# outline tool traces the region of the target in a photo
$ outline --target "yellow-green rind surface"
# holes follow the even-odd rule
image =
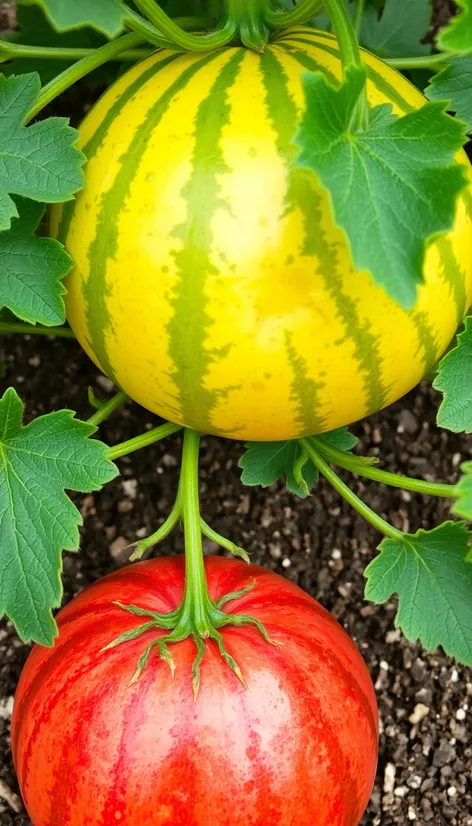
[[[414,387],[442,355],[472,300],[472,190],[459,199],[453,230],[428,247],[417,304],[409,313],[392,301],[367,273],[354,270],[344,233],[334,226],[328,198],[312,173],[292,168],[296,150],[292,143],[304,101],[300,77],[304,71],[321,70],[332,80],[342,78],[336,42],[330,35],[299,26],[282,34],[262,55],[240,47],[200,55],[177,55],[162,50],[131,69],[100,99],[80,127],[80,145],[87,157],[86,185],[75,201],[53,209],[52,228],[76,263],[67,280],[67,317],[78,339],[95,363],[138,403],[169,420],[204,432],[251,440],[280,440],[331,430],[385,407]],[[424,98],[406,79],[372,55],[362,53],[369,72],[367,91],[370,104],[390,103],[398,116],[424,104]]]

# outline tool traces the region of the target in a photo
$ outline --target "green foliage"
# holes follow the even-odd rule
[[[363,46],[383,58],[390,58],[406,56],[419,56],[431,53],[431,46],[421,42],[429,30],[432,14],[431,0],[387,0],[382,14],[380,18],[377,9],[367,6],[364,13],[360,35],[360,40]]]
[[[463,53],[472,51],[472,0],[457,0],[457,4],[461,11],[440,34],[438,44],[441,49],[455,51]]]
[[[62,324],[65,319],[65,310],[62,296],[65,292],[61,280],[71,268],[73,262],[60,243],[52,239],[39,237],[33,235],[44,213],[44,205],[17,198],[16,203],[19,209],[20,218],[13,219],[10,231],[0,233],[0,307],[6,307],[22,320],[33,324],[40,323],[47,326]]]
[[[250,442],[245,445],[245,452],[239,462],[239,466],[243,471],[241,478],[242,483],[248,486],[258,486],[267,487],[275,483],[278,479],[285,477],[287,490],[301,498],[306,498],[313,486],[318,480],[318,473],[314,465],[304,453],[301,445],[297,440],[276,442]],[[354,448],[357,443],[357,438],[350,433],[345,427],[317,438],[343,451],[348,452]]]
[[[426,96],[431,100],[440,100],[448,102],[448,110],[455,112],[468,126],[469,130],[472,130],[472,55],[455,57],[450,59],[447,66],[439,73],[431,78],[429,85],[425,91]]]
[[[457,346],[446,354],[440,362],[437,375],[432,386],[443,393],[444,397],[438,412],[437,422],[440,427],[456,432],[472,433],[472,316],[465,319],[463,332],[458,335]]]
[[[456,487],[457,494],[458,498],[452,509],[453,513],[460,517],[467,519],[468,521],[472,521],[472,462],[470,461],[462,464],[461,468],[463,475]]]
[[[20,31],[10,32],[4,35],[3,39],[15,44],[21,45],[59,48],[98,48],[107,42],[106,38],[89,28],[60,33],[51,26],[41,9],[36,6],[28,6],[20,5],[17,9],[17,21]],[[4,74],[8,76],[12,74],[17,75],[38,71],[43,86],[74,62],[66,60],[29,58],[22,57],[14,59],[3,66]],[[99,73],[92,73],[87,79],[88,83],[98,81],[102,83],[110,81],[116,76],[116,64],[110,64],[101,68]]]
[[[35,3],[41,7],[53,26],[58,31],[73,30],[88,26],[104,34],[110,38],[116,37],[123,29],[123,22],[125,15],[125,11],[119,0],[71,0],[28,0],[25,5]]]
[[[306,74],[304,81],[307,105],[296,140],[300,150],[297,165],[315,172],[331,195],[336,224],[346,231],[356,268],[371,271],[374,281],[384,288],[392,298],[407,309],[415,304],[418,284],[423,281],[423,267],[426,244],[433,235],[449,230],[454,221],[456,198],[466,182],[465,170],[455,162],[454,156],[465,140],[465,127],[446,114],[442,103],[432,102],[400,118],[392,114],[391,105],[381,105],[369,110],[369,126],[364,130],[353,131],[352,120],[365,84],[365,72],[358,68],[349,68],[344,83],[337,87],[332,86],[321,73]]]
[[[56,626],[51,611],[60,604],[62,593],[60,578],[61,563],[60,554],[62,550],[76,551],[79,545],[78,525],[82,523],[80,514],[65,493],[65,489],[84,493],[98,489],[117,475],[117,469],[107,458],[108,448],[99,441],[89,438],[97,428],[75,419],[72,411],[64,410],[39,417],[26,426],[22,426],[23,404],[14,389],[9,388],[0,401],[0,527],[2,540],[0,544],[0,616],[7,615],[15,624],[22,639],[51,645],[56,632]]]
[[[431,531],[420,530],[412,535],[406,534],[400,539],[384,538],[379,547],[380,554],[366,569],[366,599],[381,604],[397,593],[399,602],[396,622],[410,642],[419,640],[428,651],[434,651],[440,644],[446,653],[457,658],[466,665],[472,665],[472,565],[467,560],[470,535],[463,523],[448,522]]]
[[[31,107],[37,98],[40,90],[40,82],[37,73],[7,78],[0,74],[0,111],[1,119],[0,142],[0,230],[9,229],[12,218],[18,217],[18,212],[10,193],[35,200],[51,203],[69,200],[83,185],[82,165],[86,159],[74,145],[77,139],[77,132],[69,126],[65,118],[50,118],[26,127],[24,125]]]

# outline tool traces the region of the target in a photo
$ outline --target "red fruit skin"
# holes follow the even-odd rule
[[[122,569],[85,590],[58,614],[60,635],[53,649],[34,647],[24,669],[16,695],[12,725],[13,755],[24,800],[34,826],[295,826],[357,826],[371,793],[377,759],[378,713],[371,678],[354,644],[336,621],[315,600],[282,577],[258,567],[220,557],[205,559],[210,594],[214,600],[256,581],[252,592],[226,605],[225,610],[250,614],[261,620],[272,638],[283,647],[269,646],[254,628],[227,627],[222,633],[229,652],[237,659],[248,685],[247,691],[222,659],[213,642],[207,643],[198,698],[194,703],[191,670],[196,651],[192,638],[170,646],[177,667],[173,680],[168,666],[154,653],[136,685],[128,686],[145,645],[163,632],[156,631],[102,653],[101,649],[122,633],[144,623],[113,604],[114,599],[164,612],[177,608],[183,597],[184,558],[172,557],[144,562]]]

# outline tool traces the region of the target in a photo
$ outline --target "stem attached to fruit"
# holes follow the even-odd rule
[[[111,642],[105,650],[135,639],[152,630],[168,632],[149,641],[138,663],[132,682],[136,681],[146,665],[153,649],[157,649],[160,656],[174,672],[174,662],[168,648],[170,644],[192,637],[195,643],[197,652],[192,671],[194,693],[196,698],[200,682],[200,665],[205,653],[205,640],[213,639],[222,657],[241,682],[245,685],[239,666],[226,648],[219,629],[227,625],[245,626],[250,625],[256,628],[267,642],[271,642],[261,621],[247,615],[229,614],[222,610],[224,603],[238,598],[252,589],[254,583],[250,582],[247,586],[237,593],[223,595],[219,600],[213,602],[208,591],[202,545],[202,534],[206,535],[237,555],[243,555],[243,551],[221,537],[202,520],[200,513],[198,486],[198,469],[200,434],[185,428],[179,488],[175,504],[167,520],[156,533],[137,544],[132,558],[140,557],[149,547],[167,536],[181,518],[185,537],[185,583],[183,601],[177,609],[166,614],[159,614],[137,605],[119,605],[123,610],[147,620],[142,626],[127,632]]]
[[[227,25],[234,27],[238,42],[247,47],[256,51],[263,51],[269,40],[269,29],[266,23],[267,0],[224,0]]]
[[[367,463],[357,456],[349,454],[336,448],[318,437],[311,437],[310,440],[315,449],[326,459],[344,469],[363,477],[374,480],[386,485],[422,494],[450,498],[457,498],[457,490],[455,485],[430,482],[401,475],[382,470]]]
[[[162,35],[166,37],[166,47],[180,51],[197,52],[202,52],[227,46],[235,37],[235,29],[229,22],[222,25],[215,31],[199,35],[188,34],[152,0],[136,0],[137,5],[145,12],[150,22],[126,7],[125,25],[132,29],[156,45],[161,45]]]
[[[403,538],[403,533],[392,526],[364,503],[337,475],[326,462],[321,455],[314,447],[312,443],[309,439],[302,439],[301,442],[313,462],[319,471],[339,494],[368,522],[379,531],[389,538],[398,539]]]

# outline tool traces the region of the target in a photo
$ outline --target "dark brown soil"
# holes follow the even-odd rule
[[[203,443],[201,491],[203,513],[215,528],[246,548],[254,560],[290,578],[323,603],[354,637],[367,663],[377,690],[381,719],[380,761],[376,786],[363,826],[390,826],[400,824],[472,826],[472,790],[470,786],[472,673],[439,653],[428,655],[417,645],[409,645],[394,628],[395,602],[376,607],[363,601],[363,569],[373,556],[380,537],[342,502],[324,481],[304,503],[293,498],[278,484],[269,490],[242,488],[237,467],[242,445],[209,437]],[[174,496],[178,472],[179,440],[178,436],[119,461],[122,475],[97,495],[76,498],[85,518],[80,555],[64,555],[65,600],[126,560],[119,548],[156,528],[167,512]],[[472,440],[437,430],[434,425],[437,396],[426,384],[387,411],[355,426],[363,451],[381,456],[385,467],[396,471],[446,481],[457,479],[459,463],[472,455]],[[84,417],[91,414],[86,399],[87,384],[103,396],[109,388],[74,341],[16,337],[3,340],[8,375],[0,384],[0,392],[12,383],[27,401],[28,418],[62,407],[71,407]],[[28,648],[19,641],[9,623],[0,623],[0,826],[30,826],[25,813],[14,813],[2,796],[2,780],[12,791],[18,791],[9,748],[11,701]],[[378,512],[403,529],[431,528],[449,516],[446,502],[407,494],[371,483],[354,481],[354,487]],[[111,445],[137,434],[157,421],[137,405],[130,405],[103,425],[101,437]],[[161,555],[182,551],[182,536],[177,532],[156,551]],[[207,551],[216,552],[208,543]]]

